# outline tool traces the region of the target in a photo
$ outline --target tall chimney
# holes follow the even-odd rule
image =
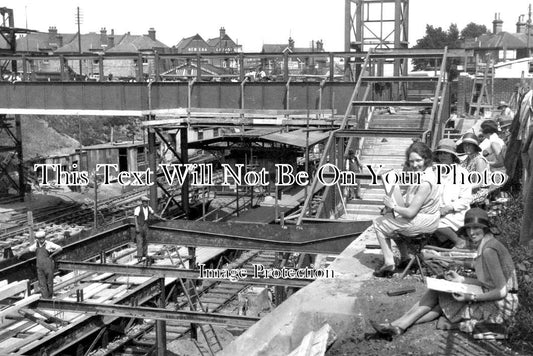
[[[100,44],[103,45],[107,45],[107,31],[105,27],[102,27],[100,31]]]
[[[50,26],[48,31],[49,33],[49,44],[57,44],[57,30],[55,26]]]
[[[153,27],[148,30],[148,37],[149,37],[154,41],[156,41],[156,32],[154,28]]]
[[[226,31],[224,27],[221,27],[219,31],[220,31],[220,36],[219,36],[221,40],[226,34]]]
[[[115,38],[114,33],[114,29],[112,29],[110,34],[107,39],[107,48],[109,49],[113,47],[114,47],[114,40]]]
[[[293,39],[291,38],[293,37],[289,37],[288,44],[288,46],[291,51],[294,50],[294,45],[295,43]]]
[[[524,15],[520,15],[516,24],[516,32],[520,34],[525,34],[527,31],[527,25],[524,21]]]
[[[322,40],[318,40],[316,43],[317,52],[323,52],[323,42]]]
[[[495,13],[495,18],[493,21],[493,33],[496,34],[502,32],[503,24],[503,22],[500,18],[500,13]]]

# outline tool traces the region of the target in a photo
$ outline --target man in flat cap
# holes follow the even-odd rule
[[[53,257],[62,251],[62,247],[46,239],[46,235],[45,231],[40,230],[35,233],[36,241],[28,247],[28,251],[36,253],[36,262],[38,282],[40,291],[43,298],[49,299],[53,297],[54,263]],[[24,252],[18,255],[19,258]]]
[[[141,205],[136,207],[134,210],[135,223],[136,231],[137,255],[139,262],[141,261],[143,257],[147,257],[147,245],[148,225],[153,221],[154,217],[159,219],[164,220],[161,216],[157,215],[154,211],[149,205],[150,199],[146,196],[141,196]]]

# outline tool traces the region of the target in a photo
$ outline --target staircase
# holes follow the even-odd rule
[[[442,136],[444,123],[442,116],[445,101],[447,97],[447,84],[445,80],[445,72],[447,56],[447,48],[441,51],[407,50],[394,50],[383,52],[369,52],[361,68],[361,73],[356,84],[342,123],[339,129],[335,130],[326,143],[320,164],[333,163],[342,170],[344,157],[349,149],[358,149],[362,152],[359,157],[363,166],[370,164],[376,172],[380,163],[385,170],[401,168],[404,161],[404,152],[414,139],[420,139],[433,148]],[[361,191],[363,200],[346,202],[339,185],[335,185],[323,187],[315,176],[311,188],[312,194],[308,195],[297,222],[299,226],[303,220],[321,219],[362,220],[371,220],[378,216],[382,206],[383,190],[380,185],[372,186],[363,182]],[[379,62],[387,59],[391,61],[400,58],[441,58],[440,76],[411,76],[405,75],[384,77],[374,76],[375,68],[374,61]],[[391,88],[399,88],[398,93],[391,90],[392,96],[397,100],[371,100],[374,83],[394,83]],[[433,91],[428,99],[427,94],[422,98],[418,93],[410,94],[408,88],[409,82],[433,82]],[[347,127],[346,122],[353,118],[352,113],[356,107],[358,111],[356,117],[358,123],[356,127]],[[372,175],[365,168],[362,173],[368,183]],[[317,204],[317,196],[321,200]]]
[[[363,166],[371,165],[376,172],[381,164],[384,170],[391,170],[389,169],[401,170],[405,160],[405,150],[414,140],[410,137],[368,137],[364,139],[361,151],[360,160]],[[340,217],[341,220],[362,221],[372,220],[380,215],[380,211],[383,206],[383,199],[385,193],[381,185],[371,185],[369,180],[363,181],[361,192],[363,200],[351,200],[346,202],[347,212]],[[429,123],[427,116],[409,108],[402,108],[393,115],[387,114],[374,114],[369,128],[381,129],[416,130],[425,131]]]

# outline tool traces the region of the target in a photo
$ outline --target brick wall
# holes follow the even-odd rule
[[[520,83],[520,78],[494,78],[494,93],[493,104],[497,105],[500,101],[504,101],[508,102],[511,98],[512,94]],[[459,76],[456,88],[457,104],[457,113],[460,115],[466,114],[469,105],[473,82],[472,78],[464,76]]]

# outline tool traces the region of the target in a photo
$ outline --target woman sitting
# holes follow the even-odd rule
[[[465,278],[452,271],[446,272],[445,277],[449,281],[479,285],[484,291],[480,294],[450,293],[428,290],[421,300],[402,316],[389,324],[381,324],[371,321],[372,326],[378,333],[393,336],[401,334],[408,328],[414,324],[429,322],[444,314],[451,323],[459,323],[459,328],[465,332],[472,332],[476,323],[485,322],[505,326],[509,326],[512,321],[518,306],[516,271],[511,257],[505,246],[496,239],[490,231],[488,214],[480,208],[473,208],[466,212],[464,229],[469,241],[476,250],[477,254],[474,260],[475,273],[477,278]]]
[[[406,166],[421,175],[420,184],[413,184],[409,186],[404,198],[406,206],[398,206],[392,198],[387,195],[384,199],[384,204],[390,210],[387,214],[374,220],[373,224],[384,258],[384,265],[374,272],[375,277],[387,277],[392,275],[396,268],[390,240],[398,234],[405,236],[414,236],[424,233],[433,233],[438,227],[440,214],[439,205],[438,188],[436,182],[436,177],[432,168],[432,152],[428,146],[421,142],[415,142],[409,146],[406,152]],[[397,243],[401,256],[400,265],[407,265],[408,256],[407,245],[405,241],[399,239]],[[396,213],[396,218],[392,213]]]
[[[454,175],[461,177],[466,177],[468,173],[465,168],[459,165],[460,161],[456,151],[455,142],[450,139],[441,139],[435,151],[435,163],[441,164],[440,171],[439,197],[440,201],[440,218],[439,227],[434,234],[441,244],[450,240],[456,248],[465,248],[465,241],[458,236],[456,232],[464,223],[464,217],[467,210],[470,209],[470,203],[472,199],[472,190],[471,186],[468,182],[456,181]]]
[[[480,146],[483,155],[488,161],[491,171],[497,171],[505,173],[506,171],[504,164],[506,146],[503,140],[498,135],[499,128],[497,123],[493,120],[484,120],[481,125],[481,129],[482,135],[485,139],[481,142]]]
[[[481,155],[481,148],[477,136],[472,133],[466,133],[461,140],[457,147],[457,153],[466,153],[467,156],[461,164],[461,166],[469,172],[477,172],[483,175],[486,170],[490,170],[490,168],[486,158]],[[489,194],[489,185],[483,184],[482,179],[477,183],[472,185],[472,198],[471,205],[474,205],[483,203]]]

